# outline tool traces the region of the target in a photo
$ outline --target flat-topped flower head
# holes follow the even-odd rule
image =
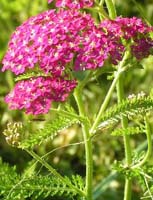
[[[101,54],[98,63],[95,52],[98,56],[98,48],[103,49],[103,45],[106,41],[101,38],[106,37],[102,34],[98,33],[97,29],[91,16],[87,14],[83,14],[74,10],[61,10],[57,12],[54,10],[50,10],[36,16],[32,17],[15,30],[11,38],[8,50],[3,60],[3,66],[2,70],[4,71],[9,69],[17,75],[25,73],[29,70],[36,69],[42,70],[45,75],[50,77],[46,78],[42,77],[21,81],[17,83],[14,89],[4,100],[9,104],[11,109],[26,109],[26,113],[39,114],[48,112],[52,101],[64,101],[68,95],[77,85],[75,80],[66,80],[68,69],[72,70],[93,69],[103,64],[103,61],[108,55]],[[81,53],[88,51],[85,56]],[[91,43],[90,48],[87,47]]]
[[[93,0],[56,0],[55,3],[56,7],[60,7],[74,9],[78,9],[83,8],[92,7],[94,2]],[[48,0],[48,3],[50,3],[54,0]]]
[[[18,27],[13,34],[9,43],[9,47],[7,52],[3,60],[3,66],[2,71],[9,69],[17,75],[26,72],[26,70],[34,68],[36,66],[38,67],[46,73],[51,73],[52,76],[62,76],[69,66],[73,70],[95,69],[103,66],[105,60],[109,57],[111,52],[117,52],[118,49],[122,49],[122,44],[116,43],[116,37],[113,42],[102,29],[102,28],[95,25],[94,21],[90,15],[73,10],[60,10],[57,12],[54,10],[49,10],[31,18]],[[115,58],[117,57],[117,53],[115,53]]]
[[[76,81],[72,80],[66,80],[58,78],[57,79],[48,77],[38,77],[36,78],[32,78],[28,80],[24,80],[17,83],[12,91],[5,97],[5,101],[9,104],[10,109],[25,109],[27,114],[32,114],[36,115],[46,113],[49,111],[52,102],[62,102],[66,100],[69,94],[76,86]]]
[[[44,77],[35,78],[17,83],[13,91],[6,97],[6,101],[12,109],[20,109],[25,108],[27,113],[39,114],[48,112],[52,101],[64,101],[68,95],[76,86],[76,82],[70,74],[71,71],[84,70],[94,70],[104,66],[105,61],[109,59],[110,63],[117,65],[122,59],[127,46],[127,44],[132,54],[136,59],[140,60],[152,53],[153,45],[153,40],[148,33],[153,29],[139,19],[135,18],[123,18],[119,17],[114,20],[109,20],[107,19],[96,25],[90,14],[82,13],[74,9],[68,10],[61,9],[57,11],[53,10],[46,11],[29,19],[16,29],[11,38],[8,50],[2,62],[3,64],[2,72],[9,69],[17,75],[25,73],[29,70],[37,70],[41,71]],[[53,82],[59,83],[57,88],[53,87]],[[71,88],[70,90],[66,89],[66,87]],[[62,88],[60,92],[58,88]]]
[[[91,31],[94,26],[94,22],[91,16],[86,14],[83,14],[74,10],[60,10],[57,14],[55,10],[49,10],[31,18],[18,27],[11,37],[8,50],[5,55],[3,61],[3,66],[2,71],[9,69],[17,75],[24,73],[28,69],[34,68],[37,64],[45,73],[51,72],[55,76],[60,76],[63,72],[67,63],[71,62],[76,52],[79,52],[81,43],[84,35]]]
[[[36,66],[48,74],[49,73],[53,76],[61,76],[65,75],[65,71],[69,68],[76,70],[95,69],[99,67],[102,67],[106,59],[110,57],[113,64],[117,64],[122,58],[126,46],[125,41],[123,44],[123,38],[127,43],[131,42],[132,53],[136,58],[136,49],[140,49],[139,44],[142,48],[142,40],[150,41],[145,43],[145,49],[148,53],[144,53],[144,58],[150,52],[150,48],[152,48],[152,41],[148,33],[153,29],[139,19],[134,17],[132,18],[123,18],[119,17],[114,20],[104,20],[99,25],[95,25],[94,21],[90,15],[74,10],[64,10],[60,9],[57,13],[55,10],[49,10],[31,18],[18,27],[11,37],[8,50],[2,62],[3,66],[2,71],[9,69],[17,75],[23,73],[28,69],[34,68]],[[143,52],[140,57],[143,58]]]

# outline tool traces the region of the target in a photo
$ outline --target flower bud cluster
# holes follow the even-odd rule
[[[23,128],[23,124],[20,122],[18,122],[12,123],[11,122],[7,124],[7,129],[4,130],[3,133],[6,137],[6,139],[7,143],[13,146],[18,146],[20,143],[22,130]]]

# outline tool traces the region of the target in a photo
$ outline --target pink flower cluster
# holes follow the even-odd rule
[[[150,51],[153,47],[153,40],[150,38],[148,33],[152,30],[149,26],[143,23],[142,20],[135,18],[123,18],[119,17],[114,20],[105,20],[98,25],[95,24],[93,18],[88,14],[82,13],[74,9],[70,10],[66,10],[60,9],[59,11],[51,10],[42,13],[29,19],[16,29],[11,38],[8,50],[3,60],[3,65],[2,72],[9,69],[17,75],[24,73],[36,67],[43,71],[45,73],[45,77],[32,78],[29,80],[21,81],[17,83],[13,91],[6,97],[6,101],[12,109],[20,109],[25,108],[27,113],[38,114],[48,112],[52,101],[64,101],[68,95],[77,85],[76,80],[70,80],[68,73],[71,71],[92,69],[96,69],[103,66],[105,61],[110,58],[111,62],[116,65],[120,61],[121,61],[127,45],[131,44],[131,52],[138,60],[149,55]]]
[[[122,41],[122,46],[126,45],[130,44],[131,50],[131,52],[135,58],[136,57],[139,61],[140,60],[150,55],[151,54],[151,50],[153,47],[153,39],[150,38],[149,33],[153,31],[153,27],[151,27],[146,24],[140,19],[135,17],[131,18],[126,18],[118,17],[114,20],[105,20],[101,23],[101,27],[107,34],[111,41],[114,37],[114,42],[116,39],[117,43],[121,43],[121,39],[123,40],[124,38],[124,45]],[[117,60],[115,55],[113,51],[112,58],[113,60],[111,61],[115,64],[117,64]],[[118,61],[119,60],[121,55],[120,53],[119,57]],[[122,47],[121,50],[122,52]],[[118,53],[120,52],[119,50]]]
[[[101,28],[105,29],[108,33],[109,35],[110,33],[114,36],[121,38],[121,37],[127,40],[133,38],[138,37],[141,33],[143,36],[152,30],[153,29],[146,24],[140,19],[135,17],[129,18],[118,17],[114,20],[104,20],[101,24]]]
[[[62,74],[65,69],[66,64],[70,62],[73,58],[76,53],[81,51],[79,50],[85,47],[80,44],[87,42],[84,40],[89,38],[89,43],[92,39],[87,36],[91,34],[95,27],[94,22],[90,15],[82,14],[80,12],[73,10],[60,10],[57,14],[55,10],[50,10],[31,18],[25,22],[19,27],[16,30],[13,34],[9,43],[9,48],[3,60],[3,70],[9,69],[17,75],[23,73],[27,69],[34,68],[37,63],[41,69],[47,73],[51,71],[52,75],[58,76],[62,75]]]
[[[141,39],[137,39],[133,42],[135,43],[131,46],[132,54],[138,59],[136,60],[140,60],[144,58],[149,56],[149,55],[153,54],[153,40],[150,38],[139,38]]]
[[[93,6],[93,0],[56,0],[56,7],[64,7],[74,9],[78,9],[82,8],[91,7]],[[54,0],[48,0],[48,3],[50,3]]]
[[[11,109],[21,109],[25,108],[27,114],[33,114],[35,115],[43,113],[47,113],[50,108],[53,101],[56,102],[61,102],[65,101],[69,93],[72,90],[76,87],[76,81],[72,80],[64,80],[59,78],[43,77],[36,77],[38,78],[33,78],[28,80],[24,80],[17,83],[15,86],[14,90],[5,97],[5,101],[9,104]]]

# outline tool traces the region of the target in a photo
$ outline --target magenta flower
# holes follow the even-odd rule
[[[143,58],[147,57],[152,54],[153,54],[152,49],[153,51],[153,40],[150,39],[152,38],[143,38],[135,40],[135,43],[131,46],[132,52],[132,53],[138,60],[142,60]]]
[[[77,11],[73,10],[60,10],[56,14],[55,10],[50,10],[31,18],[22,24],[13,34],[9,43],[9,48],[3,60],[3,66],[2,71],[9,69],[15,73],[16,75],[24,73],[27,70],[33,68],[37,66],[46,73],[50,73],[54,76],[62,76],[67,70],[68,66],[71,62],[70,68],[75,70],[94,69],[103,66],[104,61],[109,57],[109,52],[115,49],[118,44],[112,46],[112,42],[102,30],[96,26],[90,14],[83,14]]]
[[[104,29],[105,32],[106,30],[108,34],[112,34],[113,37],[117,37],[121,38],[121,37],[125,39],[126,40],[128,40],[132,38],[135,38],[141,35],[144,37],[146,35],[153,29],[146,24],[140,19],[135,17],[131,18],[126,18],[118,17],[114,20],[105,20],[101,23],[100,27]]]
[[[110,59],[111,63],[117,65],[122,60],[127,44],[131,49],[131,53],[139,60],[148,56],[151,52],[153,45],[153,40],[150,38],[149,33],[152,29],[141,20],[136,18],[123,18],[119,17],[114,20],[105,20],[97,26],[89,14],[82,13],[76,10],[66,10],[60,9],[59,11],[51,10],[42,13],[29,19],[16,29],[11,38],[8,50],[2,62],[3,64],[2,72],[9,69],[17,75],[25,73],[31,69],[42,71],[45,75],[45,77],[34,78],[17,83],[13,91],[6,97],[6,101],[12,109],[20,109],[25,108],[27,113],[39,114],[48,112],[52,101],[64,101],[68,95],[77,85],[76,80],[70,80],[70,71],[93,69],[99,68],[103,66],[106,60]],[[55,85],[59,85],[56,89]]]
[[[5,97],[5,101],[9,104],[10,109],[25,109],[27,114],[32,114],[37,115],[42,113],[46,113],[49,111],[52,102],[62,102],[66,100],[69,94],[76,86],[76,81],[72,80],[66,80],[58,78],[42,77],[38,77],[36,78],[32,78],[28,80],[24,80],[17,83],[14,88],[12,92],[11,92]]]
[[[93,6],[93,2],[95,1],[91,0],[56,0],[56,7],[61,7],[65,8],[64,7],[72,9],[77,9],[91,7]],[[54,0],[48,0],[48,3],[50,3]]]
[[[93,20],[90,15],[83,14],[73,10],[61,10],[56,13],[55,10],[50,10],[31,18],[22,24],[13,34],[9,43],[9,48],[3,60],[3,66],[2,71],[9,69],[17,75],[20,74],[25,73],[30,69],[37,68],[48,76],[51,76],[46,79],[42,77],[30,79],[30,80],[21,81],[17,83],[14,89],[5,99],[5,100],[9,105],[11,109],[26,109],[26,113],[39,114],[48,112],[52,101],[64,101],[68,95],[77,85],[75,80],[67,80],[69,70],[82,69],[83,64],[77,66],[77,54],[80,55],[81,50],[85,52],[86,45],[85,41],[87,40],[88,36],[96,27]],[[90,55],[95,54],[91,49],[96,47],[90,47]],[[86,62],[85,57],[82,62],[82,64]],[[96,67],[91,65],[90,68],[94,68]],[[89,38],[89,42],[94,38]],[[58,84],[58,87],[52,87]]]
[[[118,17],[114,20],[104,20],[100,25],[100,26],[104,31],[107,35],[108,40],[116,47],[110,49],[111,60],[113,64],[118,64],[118,61],[122,59],[122,56],[127,45],[131,48],[131,52],[135,58],[136,57],[139,61],[140,60],[148,56],[153,53],[152,51],[153,47],[153,40],[150,36],[149,33],[153,31],[153,27],[151,27],[146,24],[140,19],[135,17],[131,18],[126,18]],[[124,39],[124,44],[123,42]]]
[[[89,30],[91,32],[94,27],[95,27],[94,22],[90,15],[83,14],[79,12],[72,10],[60,10],[57,14],[54,10],[50,10],[31,18],[25,22],[19,27],[16,30],[13,34],[9,43],[9,48],[3,60],[3,66],[2,71],[9,69],[15,73],[16,75],[21,74],[27,70],[33,68],[37,65],[46,73],[51,72],[55,76],[61,76],[66,67],[66,64],[71,62],[75,54],[80,51],[80,46],[84,36],[88,34]]]

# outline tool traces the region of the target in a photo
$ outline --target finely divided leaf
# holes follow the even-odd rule
[[[139,115],[143,115],[142,116],[153,108],[153,98],[149,96],[143,96],[141,97],[139,96],[132,99],[128,99],[124,100],[120,103],[112,107],[105,112],[102,117],[100,123],[98,127],[98,129],[110,127],[111,125],[116,123],[120,121],[120,119],[124,116],[131,118],[131,117],[135,117]]]
[[[85,186],[84,185],[82,178],[77,175],[78,176],[74,176],[71,178],[65,177],[66,181],[64,182],[57,178],[52,175],[36,175],[35,173],[30,176],[22,176],[18,174],[17,173],[15,167],[10,167],[8,164],[4,163],[0,160],[0,197],[4,200],[16,200],[29,198],[32,199],[44,199],[51,196],[59,196],[66,197],[71,200],[75,197],[75,199],[79,199],[79,197],[75,189],[65,184],[65,182],[69,181],[72,185],[77,186],[81,185]],[[73,181],[76,180],[77,184],[77,185]],[[83,190],[85,188],[79,188]]]
[[[111,135],[116,136],[131,135],[139,134],[140,133],[144,133],[144,131],[145,131],[143,127],[128,127],[126,128],[119,128],[114,130],[111,134]]]
[[[76,123],[79,123],[79,120],[77,118],[67,117],[69,116],[64,117],[63,115],[58,115],[56,118],[51,121],[47,122],[44,126],[44,128],[37,130],[33,133],[30,133],[28,137],[23,139],[20,143],[19,148],[32,148],[36,145],[41,144],[41,143],[49,138],[53,139],[59,132],[67,128]]]

